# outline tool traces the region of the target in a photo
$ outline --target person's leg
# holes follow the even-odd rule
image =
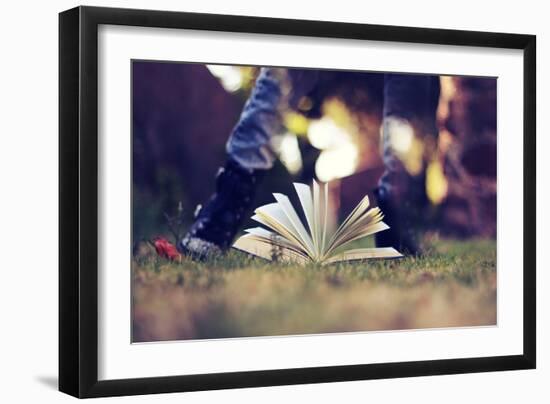
[[[377,234],[376,241],[378,246],[390,246],[415,255],[420,252],[414,237],[413,224],[415,215],[419,214],[421,202],[425,195],[425,188],[422,156],[424,151],[415,150],[415,139],[424,139],[428,136],[435,136],[437,132],[435,117],[439,94],[439,76],[425,75],[386,74],[384,85],[384,99],[382,132],[383,158],[385,170],[380,180],[376,194],[379,205],[385,216],[384,221],[390,226],[389,230]]]
[[[224,167],[220,168],[216,178],[216,192],[205,205],[196,212],[195,221],[187,233],[178,244],[178,248],[182,253],[201,258],[211,254],[219,253],[229,248],[252,202],[258,182],[266,171],[272,167],[276,157],[271,145],[271,137],[283,130],[281,108],[285,101],[286,87],[286,74],[284,69],[262,68],[252,92],[244,107],[239,120],[232,132],[226,145],[227,159]]]
[[[271,136],[284,132],[281,115],[281,110],[286,102],[288,90],[286,69],[272,68],[262,68],[258,77],[254,88],[241,114],[239,121],[233,130],[226,144],[226,151],[229,158],[248,170],[267,170],[271,168],[276,157],[271,145]]]

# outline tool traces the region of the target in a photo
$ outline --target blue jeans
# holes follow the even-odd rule
[[[276,155],[271,145],[271,138],[275,135],[283,133],[285,129],[282,120],[282,108],[286,107],[286,101],[283,95],[286,79],[285,69],[267,68],[262,68],[258,77],[254,88],[244,107],[239,120],[232,132],[226,145],[226,150],[229,157],[245,168],[251,170],[256,169],[265,170],[270,169],[273,165]]]
[[[436,134],[435,113],[439,92],[439,77],[428,75],[396,74],[384,74],[384,92],[382,146],[385,171],[380,180],[379,186],[381,190],[394,193],[395,189],[400,188],[405,169],[400,157],[402,152],[399,148],[399,137],[408,136],[411,132],[424,134],[429,133]],[[271,145],[271,137],[285,131],[282,121],[282,109],[286,107],[288,90],[288,78],[284,69],[274,68],[262,68],[256,82],[255,87],[245,105],[239,121],[232,132],[226,146],[226,150],[230,158],[249,170],[264,170],[272,168],[276,155]]]

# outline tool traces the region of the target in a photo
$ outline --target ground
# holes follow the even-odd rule
[[[199,263],[184,258],[181,262],[172,262],[147,254],[132,261],[133,291],[133,342],[236,337],[427,328],[496,325],[496,243],[492,240],[436,240],[424,256],[393,260],[338,264],[323,267],[312,265],[303,267],[289,264],[275,264],[232,251],[226,256]]]

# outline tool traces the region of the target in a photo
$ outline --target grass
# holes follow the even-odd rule
[[[270,263],[233,250],[225,256],[199,263],[186,259],[179,263],[173,263],[146,253],[132,262],[133,288],[133,342],[211,338],[218,338],[403,329],[496,325],[496,244],[490,240],[455,241],[435,241],[430,251],[423,256],[393,260],[338,264],[322,267],[314,265],[302,267],[290,264]]]

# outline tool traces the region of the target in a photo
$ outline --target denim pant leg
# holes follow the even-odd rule
[[[262,68],[250,96],[245,105],[238,122],[231,134],[226,145],[226,150],[229,157],[243,167],[250,170],[260,169],[265,170],[272,167],[276,156],[271,144],[271,136],[284,132],[284,127],[282,122],[281,109],[284,104],[285,95],[286,75],[285,69],[273,68]]]
[[[423,137],[437,134],[435,117],[439,94],[439,77],[428,75],[400,74],[386,74],[384,78],[384,96],[382,134],[382,151],[385,170],[379,182],[379,192],[383,195],[391,195],[396,198],[407,197],[409,182],[411,175],[407,170],[402,160],[414,136]]]

